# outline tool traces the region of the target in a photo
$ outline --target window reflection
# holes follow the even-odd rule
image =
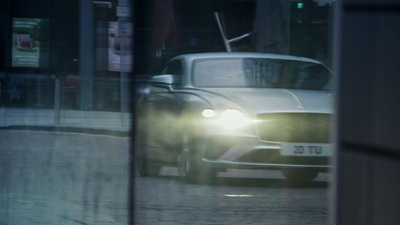
[[[312,90],[316,90],[329,89],[328,85],[332,77],[331,72],[324,66],[319,64],[295,61],[287,59],[263,59],[265,60],[247,58],[249,59],[229,59],[202,60],[194,64],[194,75],[193,73],[194,85],[202,87],[246,87],[269,88],[301,89]]]
[[[327,192],[329,173],[322,173],[312,182],[300,184],[285,180],[281,171],[244,170],[230,169],[216,171],[216,183],[190,184],[179,178],[178,168],[153,166],[160,177],[139,177],[133,169],[140,151],[135,144],[141,144],[149,138],[136,130],[139,114],[146,107],[154,107],[153,114],[165,116],[164,122],[160,116],[145,121],[166,132],[153,138],[168,139],[170,155],[174,156],[173,160],[182,164],[185,155],[176,158],[175,152],[192,144],[186,132],[174,133],[172,129],[183,124],[164,125],[184,115],[176,113],[188,107],[184,102],[185,74],[193,72],[191,89],[201,88],[240,87],[326,91],[325,95],[331,97],[331,23],[333,2],[328,0],[224,0],[159,0],[141,1],[119,0],[82,1],[22,0],[5,0],[0,2],[0,156],[0,202],[4,203],[0,209],[0,224],[60,224],[73,222],[85,224],[125,224],[129,222],[140,224],[207,222],[222,224],[275,223],[290,223],[294,220],[308,219],[324,224],[327,218]],[[319,113],[286,121],[292,112],[286,112],[284,120],[276,115],[253,116],[252,122],[263,119],[268,121],[250,131],[279,140],[288,140],[287,136],[298,131],[313,130],[317,142],[330,142],[329,132],[324,132],[331,123],[331,117]],[[229,51],[263,53],[305,57],[313,60],[301,62],[288,57],[273,59],[254,59],[198,60],[189,68],[186,60],[169,61],[172,57],[188,53],[223,52]],[[231,127],[244,118],[248,131],[247,118],[252,112],[235,108],[240,99],[228,107],[220,108],[222,100],[205,107],[191,108],[203,121],[216,119],[225,112],[233,112],[234,117],[227,118],[225,133],[240,132]],[[213,146],[207,153],[210,158],[223,155],[221,148],[238,142],[238,138],[195,143]],[[167,104],[139,105],[150,95],[157,100],[168,98]],[[294,96],[295,108],[299,112],[310,109],[294,94],[287,90],[288,95]],[[265,153],[258,151],[253,155],[245,155],[240,160],[264,161]],[[165,81],[152,86],[151,77],[158,73],[166,75]],[[268,123],[269,116],[276,116],[281,123]],[[303,125],[314,117],[320,121],[310,126]],[[167,109],[174,113],[172,117],[165,115],[161,109]],[[188,97],[193,99],[200,97],[199,90]],[[282,106],[282,101],[277,101],[269,106]],[[303,170],[313,178],[316,172]],[[308,135],[299,135],[298,140],[303,140]],[[193,122],[184,127],[194,129]],[[306,212],[304,205],[315,210]],[[165,150],[167,146],[159,146],[159,150]],[[297,199],[303,206],[295,205]],[[260,109],[263,103],[255,103]],[[291,126],[296,120],[299,125]]]

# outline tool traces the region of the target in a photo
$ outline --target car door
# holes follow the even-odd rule
[[[155,82],[151,84],[146,103],[147,113],[147,143],[152,152],[152,160],[163,162],[176,162],[176,145],[179,121],[182,102],[183,101],[181,95],[177,92],[173,91],[173,87],[179,85],[182,75],[182,65],[181,61],[172,61],[171,63],[167,64],[162,73],[172,75],[174,78],[172,84]]]

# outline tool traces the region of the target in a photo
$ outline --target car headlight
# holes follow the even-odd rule
[[[216,112],[217,111],[215,111],[211,109],[204,109],[202,112],[202,116],[206,118],[215,118],[217,119],[217,123],[223,127],[229,129],[234,129],[242,127],[248,125],[252,121],[247,118],[246,118],[245,114],[238,110],[234,109],[227,109],[223,111],[219,114],[219,117]]]

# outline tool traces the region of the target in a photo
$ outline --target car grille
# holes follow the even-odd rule
[[[260,139],[264,141],[287,142],[319,143],[330,143],[330,136],[332,120],[332,114],[310,113],[271,113],[269,114],[261,114],[257,116],[258,122],[258,130]]]

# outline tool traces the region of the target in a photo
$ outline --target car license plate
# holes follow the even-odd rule
[[[299,156],[316,157],[331,156],[333,151],[333,146],[332,144],[310,143],[283,143],[281,146],[281,155],[286,156]]]

